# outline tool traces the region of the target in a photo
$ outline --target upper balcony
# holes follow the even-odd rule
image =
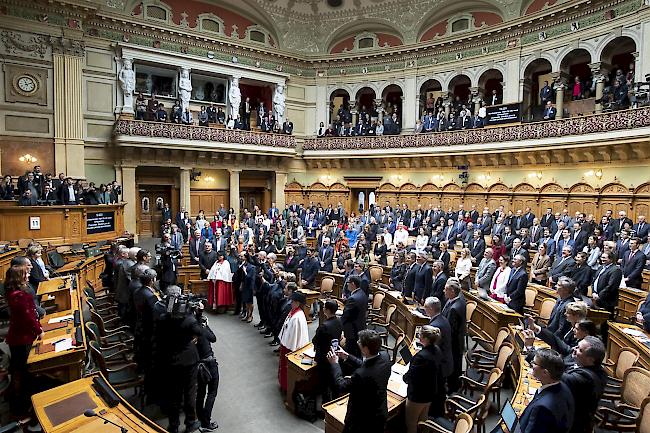
[[[454,131],[384,136],[308,138],[303,141],[304,158],[331,158],[362,157],[444,155],[529,150],[559,147],[577,147],[614,142],[646,141],[650,135],[650,105],[640,108],[550,121]]]
[[[116,145],[126,147],[159,147],[171,149],[231,152],[231,153],[279,156],[293,156],[296,152],[296,140],[294,136],[282,134],[276,134],[211,127],[124,119],[120,119],[115,123],[114,138]]]

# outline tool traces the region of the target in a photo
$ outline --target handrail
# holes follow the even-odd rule
[[[350,137],[330,137],[308,138],[304,140],[303,148],[307,151],[382,149],[415,148],[494,143],[510,141],[519,141],[582,135],[644,127],[650,126],[650,105],[639,108],[549,121],[525,123],[515,125],[453,131],[414,134]]]
[[[296,141],[294,136],[285,134],[278,134],[200,126],[126,119],[120,119],[115,122],[114,136],[130,136],[190,140],[198,140],[212,142],[231,143],[266,146],[292,149],[296,148]]]

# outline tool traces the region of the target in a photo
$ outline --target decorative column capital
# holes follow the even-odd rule
[[[75,40],[63,37],[50,37],[50,43],[52,47],[53,53],[57,54],[64,55],[79,57],[85,57],[85,41]]]
[[[554,84],[553,85],[556,91],[561,90],[563,91],[567,86],[568,79],[568,75],[561,71],[559,72],[555,72],[551,73],[551,80],[552,78]]]
[[[594,82],[604,82],[611,68],[612,67],[604,62],[595,62],[588,65],[591,71],[593,78]]]

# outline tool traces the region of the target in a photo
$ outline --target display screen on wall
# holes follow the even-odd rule
[[[517,123],[521,121],[521,116],[520,103],[512,103],[510,104],[505,104],[486,107],[487,119],[486,123],[487,126],[513,123]]]
[[[115,230],[115,212],[95,212],[93,213],[88,213],[86,221],[86,230],[87,234],[93,234],[111,232]]]

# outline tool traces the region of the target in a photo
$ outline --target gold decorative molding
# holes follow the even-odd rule
[[[76,40],[63,37],[50,37],[49,43],[52,47],[53,53],[61,55],[73,56],[78,57],[85,57],[85,42],[80,40]]]

